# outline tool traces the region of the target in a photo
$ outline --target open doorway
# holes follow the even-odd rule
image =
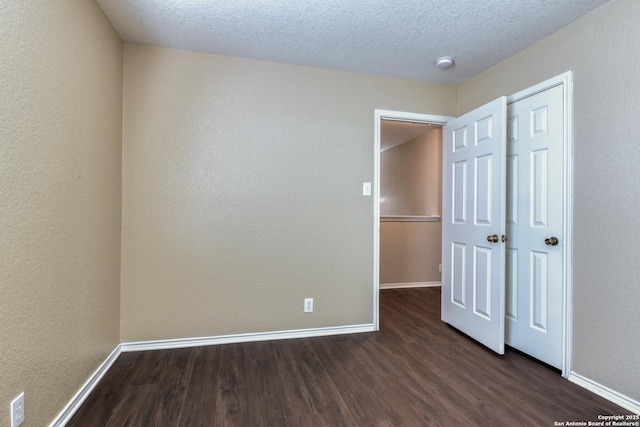
[[[379,330],[379,293],[382,279],[386,288],[437,285],[439,280],[423,280],[419,274],[432,274],[420,264],[420,258],[430,251],[435,259],[430,267],[439,275],[440,241],[435,245],[424,245],[421,249],[410,245],[419,245],[420,241],[410,236],[412,229],[421,229],[421,235],[440,227],[439,215],[441,199],[440,170],[431,170],[431,178],[421,176],[419,162],[413,162],[412,155],[436,154],[431,160],[438,160],[441,156],[441,138],[435,145],[434,138],[439,138],[440,129],[452,117],[383,110],[375,110],[375,154],[374,220],[374,329]],[[431,181],[428,193],[412,197],[410,183],[422,180]],[[390,169],[382,179],[381,171],[384,162]],[[385,247],[381,248],[381,238],[383,232]],[[411,254],[412,249],[418,249],[415,254]],[[384,263],[381,259],[381,255],[385,256]],[[434,186],[434,177],[437,182]],[[385,180],[384,190],[382,184]]]
[[[442,126],[429,123],[406,121],[381,120],[380,185],[380,289],[440,286],[441,243],[442,229],[440,220],[442,181]]]

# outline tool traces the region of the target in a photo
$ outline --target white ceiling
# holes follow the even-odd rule
[[[459,84],[489,68],[603,4],[609,0],[194,0],[97,0],[121,37],[126,42],[332,69],[427,81]],[[456,65],[447,71],[434,67],[435,59],[446,55],[455,57]]]
[[[387,120],[381,120],[380,137],[380,143],[381,147],[380,151],[385,151],[396,146],[409,141],[417,137],[425,134],[431,131],[443,127],[438,125],[433,125],[421,123]]]

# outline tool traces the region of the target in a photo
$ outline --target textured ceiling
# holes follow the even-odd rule
[[[121,37],[126,42],[234,56],[293,64],[419,80],[459,84],[489,68],[608,1],[603,0],[192,0],[97,0]],[[454,56],[457,65],[448,70],[439,70],[433,63],[439,56]]]

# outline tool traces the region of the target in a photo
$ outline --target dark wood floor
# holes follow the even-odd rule
[[[440,292],[438,288],[382,291],[380,301],[381,331],[373,333],[122,354],[67,426],[101,426],[241,426],[332,426],[553,426],[555,421],[596,421],[599,414],[623,414],[629,412],[563,379],[559,373],[514,351],[499,357],[441,322],[439,312]]]

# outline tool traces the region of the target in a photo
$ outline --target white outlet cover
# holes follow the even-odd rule
[[[313,311],[313,298],[305,298],[304,301],[304,312],[307,313],[312,313]]]
[[[17,427],[21,425],[24,421],[25,416],[24,413],[24,391],[16,398],[11,402],[10,409],[11,422],[10,427]]]

